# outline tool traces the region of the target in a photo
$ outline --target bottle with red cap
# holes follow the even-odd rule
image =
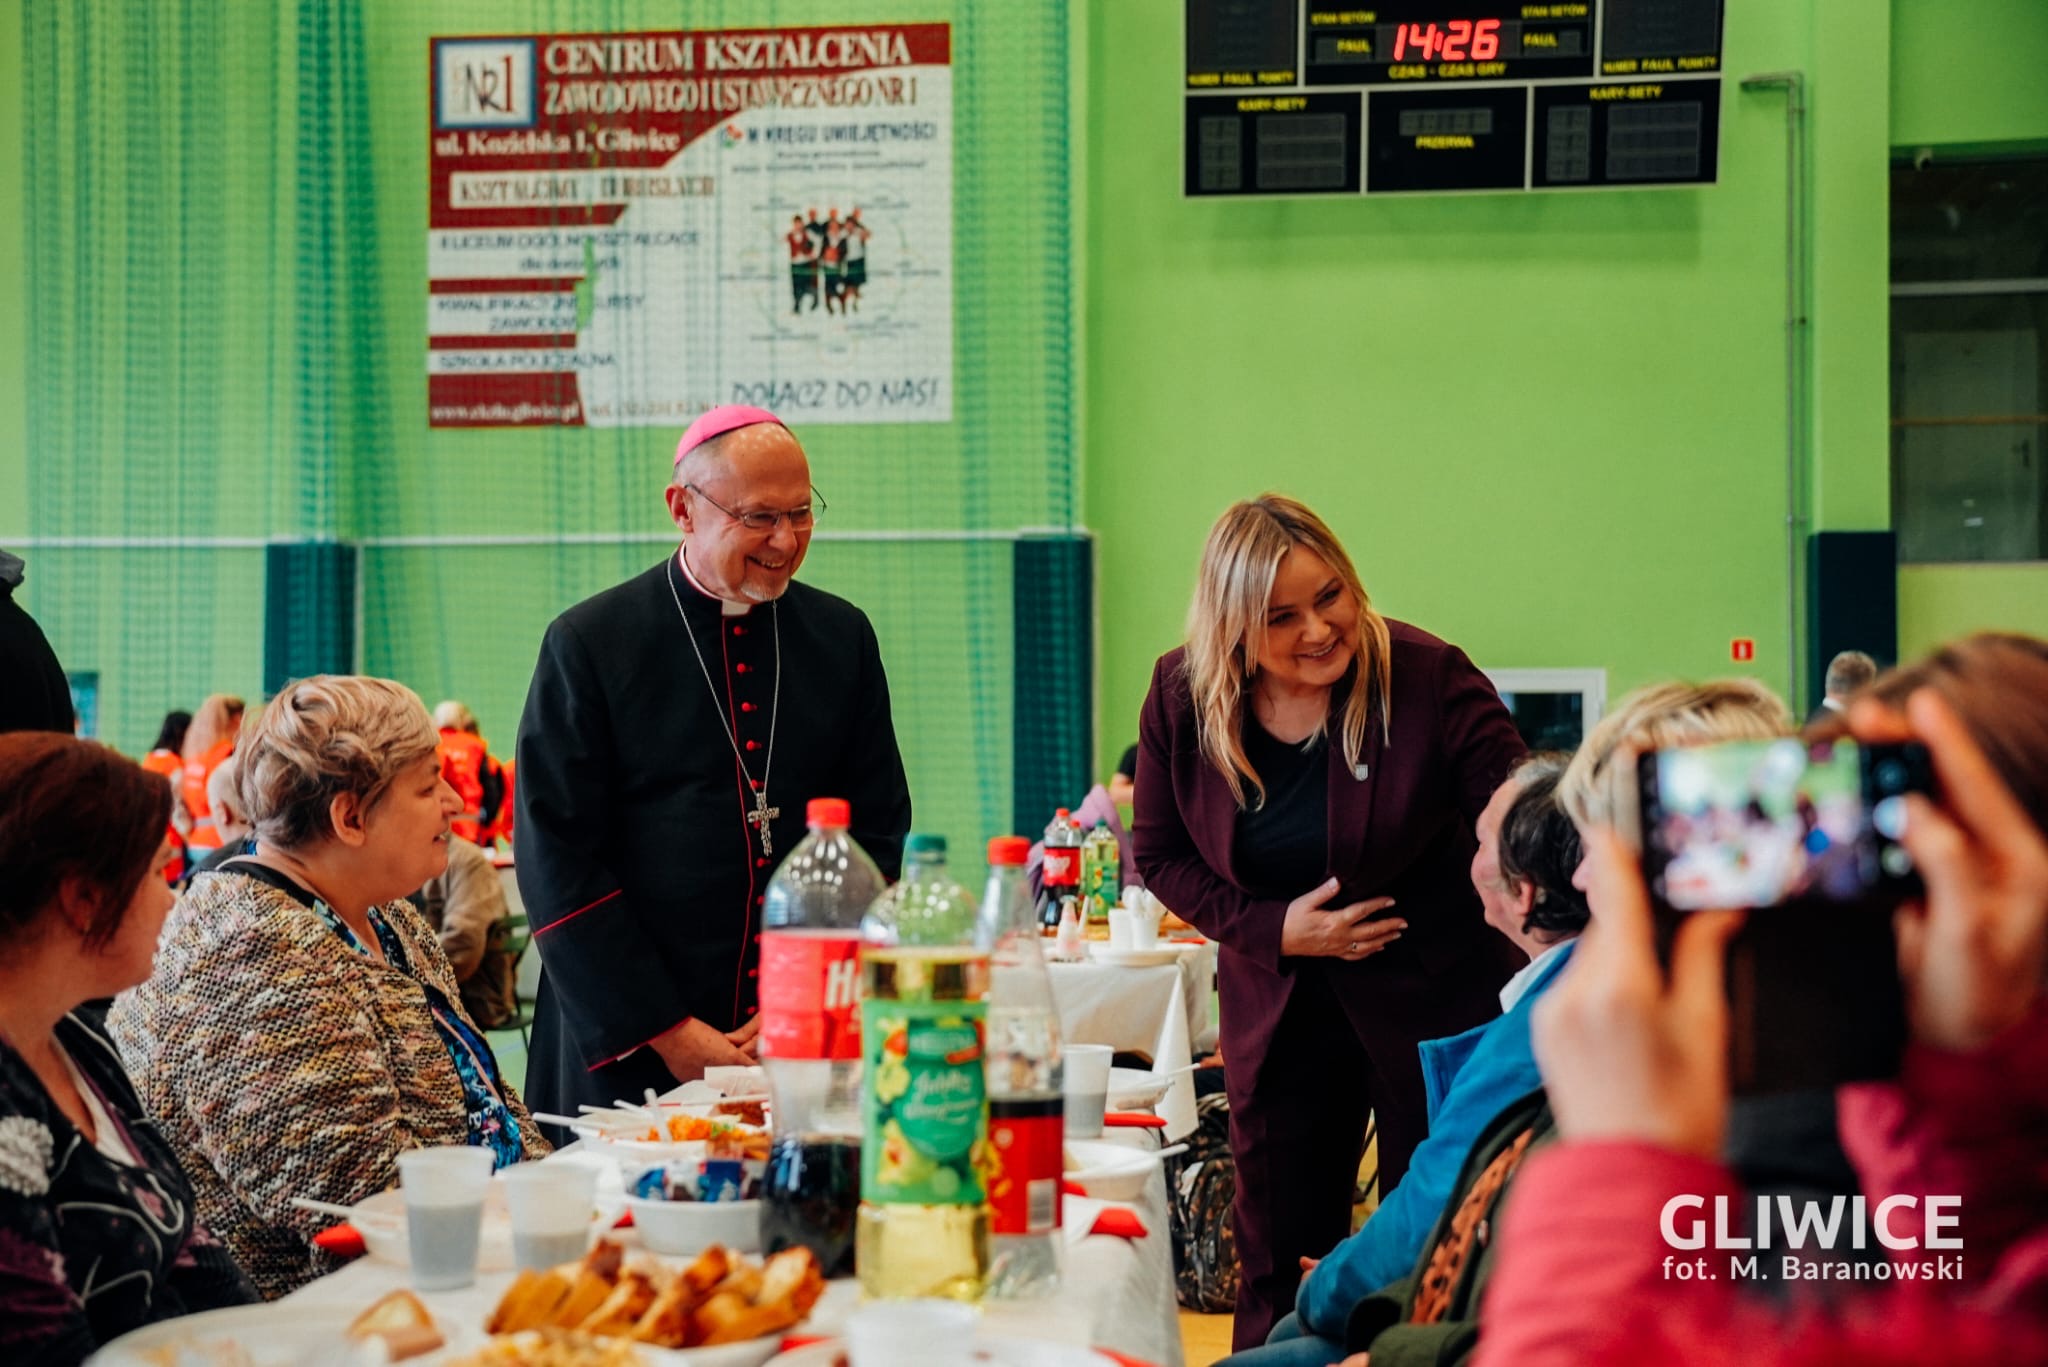
[[[803,1243],[815,1253],[828,1277],[853,1273],[860,1180],[861,1127],[859,1001],[861,924],[864,912],[887,886],[878,868],[849,834],[850,808],[845,799],[816,798],[806,805],[809,832],[787,856],[768,883],[763,901],[760,967],[761,1055],[772,1093],[774,1138],[764,1186],[762,1232],[769,1252]]]
[[[1058,1291],[1061,1271],[1061,1193],[1064,1114],[1059,1021],[1026,872],[1030,841],[1013,835],[989,841],[990,873],[981,908],[982,938],[993,945],[987,1028],[987,1059],[990,1118],[992,1240],[987,1295],[998,1299],[1031,1300],[1049,1297]]]
[[[1073,898],[1078,906],[1081,892],[1083,831],[1068,809],[1059,808],[1043,834],[1044,857],[1041,874],[1042,893],[1038,906],[1040,927],[1043,933],[1050,934],[1058,929],[1066,899]]]

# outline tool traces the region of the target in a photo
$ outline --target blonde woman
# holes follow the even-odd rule
[[[1499,990],[1521,958],[1486,922],[1469,878],[1476,820],[1525,748],[1492,685],[1456,646],[1375,612],[1348,555],[1327,526],[1302,503],[1272,494],[1231,506],[1213,527],[1204,550],[1185,645],[1160,658],[1142,714],[1133,849],[1148,889],[1221,944],[1222,1035],[1238,1181],[1234,1225],[1240,1276],[1233,1346],[1255,1347],[1293,1303],[1302,1260],[1320,1257],[1348,1234],[1351,1199],[1369,1113],[1376,1117],[1381,1191],[1392,1188],[1428,1126],[1418,1041],[1457,1033],[1499,1014]]]
[[[309,1239],[325,1221],[292,1208],[295,1195],[349,1204],[395,1184],[397,1154],[412,1147],[466,1143],[490,1148],[501,1167],[548,1149],[461,1001],[456,977],[431,930],[404,897],[444,870],[457,799],[441,777],[436,732],[421,701],[406,687],[375,678],[320,676],[287,685],[244,735],[237,757],[241,802],[255,830],[257,849],[201,879],[171,914],[151,979],[118,999],[107,1022],[141,1091],[192,1176],[201,1212],[267,1298],[282,1295],[327,1269]]]
[[[185,841],[194,852],[216,847],[223,843],[207,794],[207,782],[216,768],[235,750],[237,732],[244,716],[245,704],[242,698],[226,694],[210,695],[192,719],[181,747],[182,775],[179,796],[187,823]]]

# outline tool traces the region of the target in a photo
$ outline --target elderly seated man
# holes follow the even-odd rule
[[[1535,755],[1525,760],[1503,782],[1476,823],[1478,845],[1470,872],[1488,921],[1530,958],[1501,991],[1503,1014],[1462,1034],[1420,1045],[1429,1112],[1430,1134],[1415,1150],[1407,1172],[1360,1230],[1318,1260],[1306,1257],[1294,1313],[1282,1319],[1264,1345],[1226,1358],[1227,1367],[1321,1367],[1342,1357],[1346,1321],[1357,1301],[1409,1272],[1436,1223],[1475,1139],[1503,1107],[1541,1086],[1530,1043],[1530,1008],[1557,980],[1589,918],[1587,903],[1571,880],[1582,854],[1577,830],[1556,799],[1565,764],[1561,755]]]

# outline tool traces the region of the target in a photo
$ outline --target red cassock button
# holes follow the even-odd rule
[[[750,713],[756,710],[756,705],[749,702],[741,702],[741,712]]]
[[[746,662],[741,662],[735,665],[735,672],[742,674],[750,673],[750,667]]]
[[[756,857],[755,864],[757,868],[767,867],[768,861],[765,857]]]
[[[737,637],[745,635],[745,627],[736,624],[732,629],[732,634]]]
[[[754,751],[759,749],[759,743],[751,739],[745,742],[745,749],[749,751]]]
[[[759,978],[758,969],[750,969],[748,972],[748,978]]]

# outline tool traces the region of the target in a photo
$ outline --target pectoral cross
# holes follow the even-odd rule
[[[757,829],[763,858],[772,857],[772,836],[769,822],[780,815],[780,808],[768,806],[764,791],[757,788],[754,793],[754,809],[746,815],[746,821]]]

